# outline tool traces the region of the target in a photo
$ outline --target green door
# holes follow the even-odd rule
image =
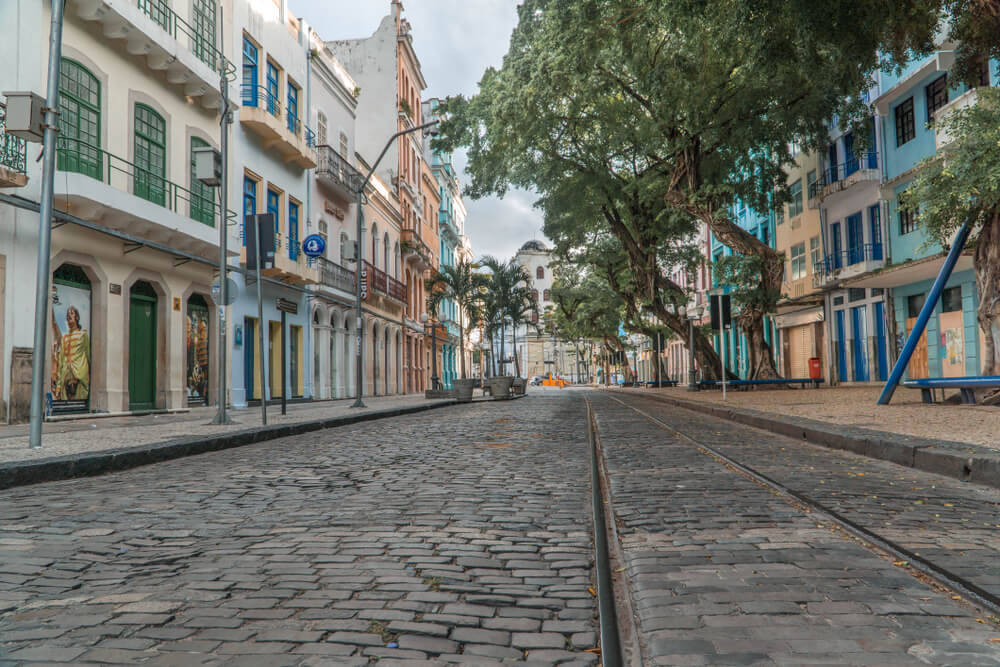
[[[156,388],[156,360],[157,356],[156,341],[157,324],[156,319],[157,296],[150,283],[139,281],[130,290],[129,340],[129,410],[147,410],[155,408]]]

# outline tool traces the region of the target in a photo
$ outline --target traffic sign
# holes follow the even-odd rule
[[[322,256],[325,252],[326,248],[326,241],[320,234],[313,234],[308,236],[303,240],[302,245],[303,253],[308,257],[313,258]]]

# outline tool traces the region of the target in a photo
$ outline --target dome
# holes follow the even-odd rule
[[[520,250],[523,251],[548,252],[548,248],[540,241],[536,240],[530,240],[522,245]]]

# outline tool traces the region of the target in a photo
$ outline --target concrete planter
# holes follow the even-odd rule
[[[512,385],[512,391],[514,395],[524,395],[526,391],[526,379],[518,377],[513,380]]]
[[[501,376],[497,377],[492,377],[488,379],[491,395],[494,400],[504,400],[510,398],[510,391],[514,378],[511,376]]]
[[[471,402],[474,388],[478,385],[478,379],[456,379],[452,381],[456,398],[459,403],[464,403]]]

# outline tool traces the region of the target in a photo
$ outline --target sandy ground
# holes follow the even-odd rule
[[[866,386],[812,389],[728,391],[726,403],[733,406],[780,414],[798,416],[838,424],[844,424],[914,436],[983,445],[1000,450],[1000,406],[978,406],[943,404],[922,404],[919,390],[898,388],[889,406],[881,406],[876,403],[882,387]],[[722,402],[722,392],[718,390],[688,392],[683,388],[635,390],[636,391],[661,392],[683,400],[692,400]]]

